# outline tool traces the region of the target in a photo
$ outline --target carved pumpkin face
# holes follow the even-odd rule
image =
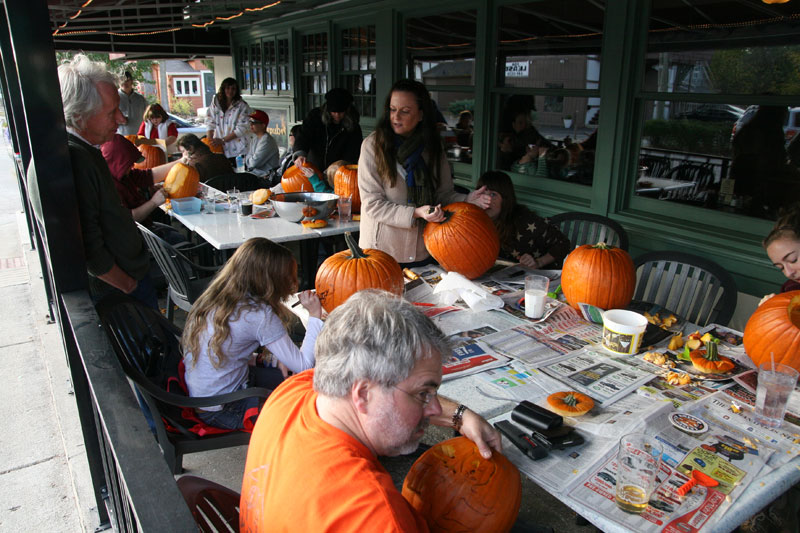
[[[306,174],[310,168],[312,177],[315,173],[321,179],[322,173],[314,166],[307,162],[303,168],[299,168],[295,165],[290,166],[285,172],[281,180],[281,185],[285,193],[300,192],[314,192],[313,186],[309,178]]]

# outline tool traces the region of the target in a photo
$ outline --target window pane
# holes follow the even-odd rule
[[[340,84],[351,92],[354,98],[354,105],[362,117],[376,117],[375,84],[375,67],[369,65],[367,57],[375,54],[374,26],[370,26],[351,28],[342,30],[341,49],[343,71],[340,75]]]
[[[408,19],[406,26],[407,59],[406,72],[407,77],[420,81],[428,86],[439,85],[455,85],[474,86],[474,67],[477,11],[468,10]]]
[[[200,94],[199,93],[197,80],[193,80],[191,81],[192,89],[191,93],[194,95]]]
[[[303,69],[301,76],[306,105],[309,110],[319,106],[323,101],[325,92],[327,92],[327,70],[328,58],[327,33],[308,34],[302,37],[303,43],[302,61]]]
[[[447,158],[451,161],[472,164],[473,133],[475,100],[474,92],[461,92],[439,91],[431,90],[431,97],[442,115],[439,120],[447,126],[441,131],[446,150]]]
[[[251,61],[252,77],[252,91],[255,93],[263,93],[263,74],[261,58],[261,41],[251,44],[251,53],[250,57]]]

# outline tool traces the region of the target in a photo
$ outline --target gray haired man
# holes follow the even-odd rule
[[[442,364],[451,352],[444,334],[412,304],[383,291],[359,291],[331,313],[316,343],[316,368],[289,379],[274,391],[260,415],[249,446],[242,491],[240,522],[242,531],[428,531],[424,521],[395,488],[388,473],[377,460],[378,455],[394,456],[415,451],[428,423],[452,427],[476,443],[483,456],[489,458],[493,449],[500,451],[501,437],[483,418],[462,406],[436,395],[442,378]]]

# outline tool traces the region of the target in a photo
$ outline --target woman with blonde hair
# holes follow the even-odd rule
[[[232,392],[252,385],[273,389],[284,379],[286,369],[296,373],[312,367],[314,363],[314,343],[322,328],[321,307],[318,297],[310,291],[300,292],[300,302],[308,311],[310,316],[302,345],[299,349],[291,340],[286,329],[293,314],[282,302],[297,290],[297,264],[288,249],[265,238],[253,238],[245,242],[231,257],[193,306],[188,316],[182,339],[184,353],[185,377],[190,396],[210,396]],[[227,404],[197,410],[198,417],[210,425],[227,429],[242,428],[245,412],[259,404],[258,398],[249,398]],[[263,345],[286,368],[264,368],[251,365],[254,352]]]

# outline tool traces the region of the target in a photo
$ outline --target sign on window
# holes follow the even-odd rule
[[[511,62],[506,62],[505,67],[505,77],[516,77],[520,78],[529,76],[529,61],[513,61]]]

